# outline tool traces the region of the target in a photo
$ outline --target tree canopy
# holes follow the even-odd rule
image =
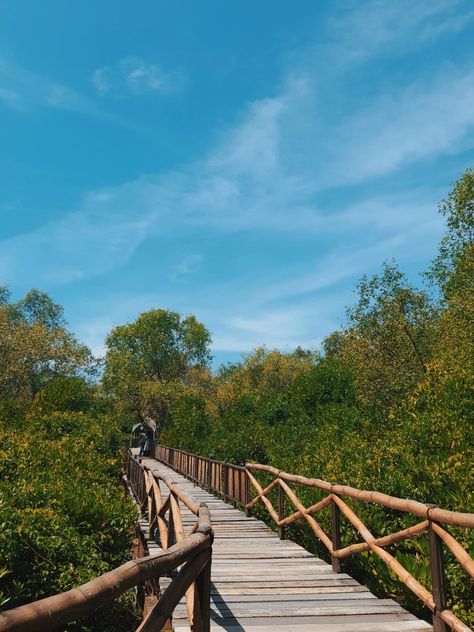
[[[4,405],[8,402],[14,406],[31,401],[39,390],[58,376],[93,375],[96,369],[96,363],[89,349],[78,341],[66,328],[62,307],[54,303],[46,293],[32,290],[17,302],[13,302],[7,288],[3,287],[0,294],[0,400]]]
[[[209,347],[211,339],[207,328],[193,316],[183,317],[176,312],[163,309],[155,309],[141,314],[134,322],[114,328],[106,339],[107,349],[103,379],[104,390],[121,403],[123,412],[141,419],[151,416],[157,422],[165,422],[169,407],[174,398],[192,378],[193,372],[207,369],[210,359]]]

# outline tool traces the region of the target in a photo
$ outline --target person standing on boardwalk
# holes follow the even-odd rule
[[[144,456],[144,455],[147,450],[149,442],[147,433],[146,432],[144,427],[140,430],[139,439],[139,456]]]

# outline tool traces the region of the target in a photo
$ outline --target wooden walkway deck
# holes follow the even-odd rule
[[[198,502],[206,502],[210,509],[215,536],[212,567],[211,630],[233,632],[409,632],[432,630],[432,626],[408,613],[392,599],[379,599],[348,575],[334,573],[330,565],[317,558],[298,545],[288,540],[281,541],[262,521],[250,517],[202,489],[168,467],[150,458],[144,458],[143,463],[152,469],[159,469],[172,477],[175,482]],[[175,632],[190,631],[183,601],[176,609],[173,620]],[[195,518],[186,508],[182,507],[185,534],[189,533]],[[166,587],[168,580],[161,580],[162,588]]]

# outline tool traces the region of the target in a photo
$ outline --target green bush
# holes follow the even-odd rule
[[[120,488],[118,477],[121,468],[118,427],[109,419],[94,417],[84,412],[61,412],[29,414],[28,423],[11,425],[4,423],[0,430],[3,458],[0,464],[0,599],[3,609],[10,608],[69,589],[86,582],[122,564],[130,557],[130,529],[136,519],[136,510]],[[72,625],[71,630],[105,629],[105,621],[96,614],[90,621]],[[122,615],[129,617],[126,607]]]
[[[30,408],[30,415],[34,416],[44,414],[55,412],[92,412],[99,404],[94,387],[81,377],[61,376],[50,382],[41,390],[36,395]]]

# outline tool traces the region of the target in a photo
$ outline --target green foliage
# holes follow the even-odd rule
[[[135,322],[114,328],[107,338],[107,350],[103,380],[104,391],[113,397],[121,412],[130,418],[140,419],[150,417],[162,425],[168,421],[170,407],[175,399],[174,394],[182,389],[193,370],[206,368],[209,362],[209,352],[210,336],[207,330],[194,316],[182,317],[176,312],[160,309],[142,313]]]
[[[96,386],[84,379],[93,364],[90,352],[76,341],[66,329],[61,309],[45,294],[31,290],[19,303],[12,303],[8,291],[0,294],[0,364],[2,371],[0,382],[0,443],[2,447],[0,466],[0,608],[7,609],[78,586],[123,563],[130,556],[130,529],[136,519],[136,510],[120,488],[118,476],[121,469],[121,432],[113,416],[106,417],[107,404],[98,394]],[[119,604],[96,613],[87,621],[73,623],[66,628],[72,631],[127,630],[134,627],[130,597],[124,597]]]
[[[183,448],[195,452],[198,448],[196,440],[205,441],[209,435],[211,430],[210,419],[206,409],[205,401],[201,396],[191,393],[185,393],[177,402],[172,410],[172,418],[171,423],[172,431],[168,437],[173,440],[176,437],[181,437]]]
[[[90,411],[99,406],[99,401],[94,387],[82,378],[78,377],[64,376],[60,376],[48,384],[40,391],[36,395],[30,408],[30,413],[39,414],[46,414],[54,412],[85,412]]]
[[[83,378],[93,366],[91,354],[66,331],[61,308],[42,292],[32,291],[17,303],[12,303],[9,291],[0,287],[0,416],[5,420],[0,429],[4,457],[0,466],[0,602],[4,608],[68,588],[116,566],[128,556],[128,530],[134,519],[134,510],[122,497],[114,479],[119,469],[120,428],[139,420],[155,419],[161,431],[161,442],[241,465],[247,461],[267,462],[283,470],[437,504],[451,510],[473,511],[474,415],[474,173],[470,169],[457,181],[440,208],[448,229],[428,276],[438,291],[438,299],[411,284],[393,262],[383,266],[381,273],[360,281],[356,303],[348,312],[346,325],[323,341],[323,353],[298,348],[291,354],[259,347],[240,363],[225,366],[215,376],[208,371],[210,335],[198,320],[165,310],[150,310],[131,323],[115,328],[107,338],[107,354],[102,382],[98,390]],[[347,561],[348,570],[380,594],[391,596],[421,614],[420,604],[379,559],[366,552]],[[473,625],[473,588],[459,564],[447,555],[448,604],[467,625]],[[378,506],[349,502],[373,534],[380,537],[414,524],[414,517]],[[427,540],[423,537],[397,544],[392,550],[400,562],[422,583],[430,588]],[[326,555],[304,522],[290,526],[289,534],[317,554]],[[467,550],[474,554],[473,534],[461,529],[449,529]],[[322,497],[316,489],[299,489],[299,497],[307,507]],[[75,629],[105,630],[104,618],[100,614]],[[360,538],[347,521],[343,521],[343,546]],[[321,514],[321,526],[329,531],[329,514]],[[109,630],[120,626],[108,611]]]
[[[77,341],[65,327],[61,308],[53,302],[46,294],[33,290],[17,303],[11,303],[9,292],[4,288],[1,293],[0,308],[0,405],[4,411],[18,410],[28,406],[38,391],[59,376],[92,375],[95,369],[95,362],[89,350]]]
[[[62,306],[54,303],[47,293],[32,289],[19,301],[15,304],[11,304],[11,312],[13,317],[30,325],[40,324],[50,331],[62,329],[66,328],[66,323]]]
[[[310,371],[303,373],[296,379],[292,389],[293,395],[300,400],[307,411],[315,411],[329,404],[340,404],[352,406],[356,403],[356,393],[353,372],[351,368],[343,364],[336,358],[327,357],[320,360]]]
[[[423,376],[432,351],[433,341],[433,330],[438,316],[426,293],[411,286],[395,264],[385,263],[381,275],[374,275],[370,278],[364,277],[358,286],[358,299],[354,307],[348,310],[348,326],[343,335],[339,337],[337,355],[340,359],[353,369],[359,398],[367,407],[372,414],[384,419],[392,406],[402,401]]]
[[[117,474],[120,470],[119,430],[111,419],[95,418],[84,412],[57,412],[30,415],[24,427],[3,423],[0,432],[3,456],[0,466],[0,565],[4,570],[0,583],[0,592],[3,596],[4,606],[9,608],[72,588],[118,566],[130,557],[130,528],[136,518],[135,508],[124,498],[119,486]]]
[[[450,280],[459,272],[459,264],[467,250],[472,258],[474,244],[474,173],[473,169],[467,169],[463,175],[454,184],[446,199],[440,205],[440,212],[446,219],[446,225],[447,231],[440,244],[439,253],[428,273],[428,277],[440,286],[441,291],[449,295]]]

